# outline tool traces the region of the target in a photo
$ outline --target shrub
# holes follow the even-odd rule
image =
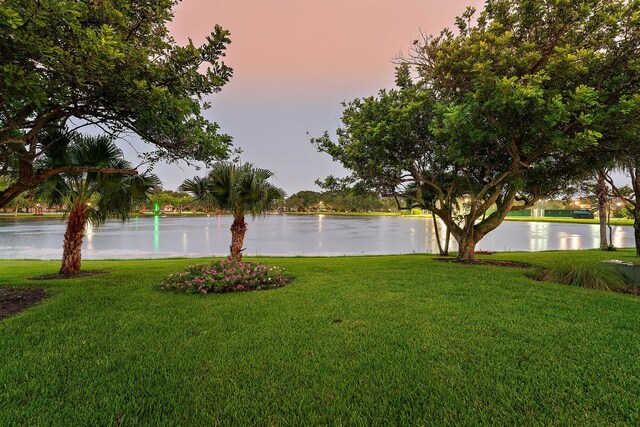
[[[623,264],[613,264],[618,270],[622,275],[626,283],[632,286],[636,287],[640,287],[640,266],[635,265]]]
[[[261,290],[282,287],[291,281],[282,275],[283,269],[253,262],[234,261],[230,259],[217,259],[205,264],[190,265],[183,271],[169,275],[161,284],[161,289],[190,293],[216,293]]]
[[[625,287],[625,280],[621,273],[613,266],[600,263],[592,264],[571,264],[554,267],[549,269],[544,273],[543,280],[555,282],[568,285],[577,286],[595,289],[612,290],[617,290]]]

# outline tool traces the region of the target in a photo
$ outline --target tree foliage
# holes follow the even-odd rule
[[[0,174],[10,177],[11,185],[0,193],[0,207],[23,191],[33,187],[47,178],[44,171],[36,167],[35,162],[47,150],[38,137],[45,130],[96,125],[112,133],[132,132],[154,147],[149,159],[210,161],[226,156],[231,138],[219,133],[218,126],[204,118],[203,110],[209,107],[204,97],[219,91],[231,76],[232,71],[222,60],[230,33],[217,25],[201,47],[190,42],[183,46],[178,45],[169,33],[167,26],[178,0],[108,0],[104,1],[6,0],[0,3]]]
[[[500,224],[509,211],[531,207],[541,197],[552,196],[570,181],[591,173],[595,166],[612,159],[610,135],[616,131],[612,123],[626,122],[636,107],[638,80],[639,1],[590,0],[577,3],[560,0],[488,0],[479,16],[470,7],[457,21],[457,33],[446,29],[440,35],[415,42],[413,52],[403,60],[396,74],[397,89],[381,91],[378,96],[355,100],[346,104],[336,143],[327,134],[314,140],[319,149],[327,152],[360,177],[394,193],[414,182],[416,202],[423,204],[444,220],[459,244],[459,259],[473,260],[475,243]],[[468,201],[461,215],[458,206],[461,197]]]
[[[257,168],[250,163],[238,164],[227,162],[220,162],[213,165],[208,175],[204,178],[196,177],[183,182],[179,190],[192,194],[196,201],[202,205],[218,208],[232,214],[234,218],[231,228],[232,240],[230,247],[230,258],[236,260],[242,260],[242,247],[247,227],[245,220],[245,215],[249,214],[253,216],[262,215],[272,208],[276,201],[284,198],[284,191],[267,181],[274,174],[266,169]]]
[[[86,223],[98,226],[111,217],[119,218],[125,221],[138,204],[146,200],[150,192],[161,185],[159,180],[154,174],[146,173],[129,175],[132,165],[122,157],[122,153],[108,136],[89,137],[66,133],[63,135],[50,133],[49,137],[58,141],[54,146],[50,146],[39,160],[39,167],[47,167],[54,168],[66,166],[69,172],[51,176],[36,188],[35,193],[42,199],[54,205],[65,206],[67,210],[67,225],[64,239],[62,264],[60,275],[73,275],[79,273],[81,264],[81,249]],[[84,171],[84,167],[97,167],[95,171]]]
[[[187,192],[179,192],[168,190],[161,190],[159,189],[154,191],[152,195],[149,196],[150,203],[157,205],[162,209],[167,206],[169,206],[173,209],[177,210],[181,212],[184,208],[189,206],[193,199]]]
[[[621,105],[610,125],[609,141],[613,148],[615,159],[616,170],[625,172],[630,179],[631,191],[625,191],[613,178],[610,174],[605,177],[615,195],[625,201],[630,207],[634,221],[634,227],[636,254],[640,258],[640,94],[636,93],[633,97],[628,97]],[[637,73],[640,66],[636,63],[635,73]],[[640,48],[636,54],[640,56]]]

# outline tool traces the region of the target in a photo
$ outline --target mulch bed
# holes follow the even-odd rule
[[[435,258],[438,262],[453,263],[471,265],[497,266],[503,267],[518,268],[530,268],[533,266],[530,264],[521,262],[490,260],[463,261],[454,258]]]
[[[78,278],[91,277],[95,276],[109,273],[109,270],[92,270],[90,271],[82,271],[75,275],[62,275],[58,273],[52,274],[42,275],[40,276],[30,277],[29,280],[56,280],[73,279]]]
[[[44,289],[40,288],[0,288],[0,320],[6,318],[34,305],[47,296]]]
[[[480,251],[475,251],[475,254],[478,255],[492,255],[495,253],[491,251],[484,251],[478,250]]]
[[[628,287],[616,289],[613,289],[614,292],[617,292],[626,294],[630,294],[638,296],[640,296],[640,287],[634,286],[630,286]]]

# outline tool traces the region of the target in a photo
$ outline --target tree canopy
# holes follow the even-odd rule
[[[218,162],[212,166],[208,175],[204,178],[196,177],[184,181],[178,189],[193,194],[196,201],[203,205],[214,207],[227,211],[233,215],[234,220],[231,227],[232,239],[230,247],[230,258],[236,260],[242,260],[243,243],[247,227],[245,220],[245,215],[249,214],[253,216],[264,215],[268,210],[272,209],[276,201],[284,198],[285,194],[283,190],[268,182],[274,173],[266,169],[258,168],[249,163],[239,164],[228,162]]]
[[[591,173],[596,165],[613,157],[605,137],[613,131],[612,118],[622,122],[637,105],[640,1],[592,0],[575,3],[562,0],[488,0],[479,16],[470,8],[456,20],[457,33],[446,29],[439,35],[414,42],[413,52],[402,60],[396,76],[397,89],[381,91],[378,96],[355,100],[346,104],[337,141],[332,141],[327,134],[314,140],[319,149],[327,152],[360,177],[393,192],[413,182],[416,202],[425,205],[446,223],[460,246],[459,259],[473,260],[476,242],[500,224],[509,211],[531,207],[539,198],[551,196],[569,181]],[[462,210],[459,201],[462,197],[465,201]]]
[[[226,157],[231,141],[230,136],[220,133],[218,125],[207,120],[202,113],[209,106],[204,97],[219,91],[232,75],[232,70],[221,60],[229,43],[229,32],[216,25],[204,44],[198,47],[190,41],[184,46],[178,45],[166,28],[177,0],[112,0],[83,2],[50,0],[7,0],[0,3],[0,174],[10,177],[10,186],[0,192],[0,207],[4,205],[23,191],[33,187],[47,178],[44,171],[35,166],[35,161],[46,149],[39,140],[40,133],[45,130],[98,126],[112,134],[131,131],[153,147],[148,159],[209,161]]]
[[[74,133],[66,133],[57,136],[49,135],[62,143],[48,148],[39,162],[39,166],[49,165],[54,168],[64,164],[69,166],[69,172],[52,176],[40,184],[34,192],[51,204],[65,206],[67,210],[67,223],[63,246],[62,264],[60,274],[67,276],[79,274],[81,263],[81,250],[85,229],[87,222],[97,226],[103,223],[110,217],[116,217],[125,221],[136,206],[146,200],[150,192],[159,186],[159,178],[148,172],[134,175],[120,174],[116,171],[129,171],[133,166],[122,157],[122,152],[108,136],[84,136]],[[71,172],[84,166],[105,167],[111,171],[107,174],[93,171],[85,172]]]

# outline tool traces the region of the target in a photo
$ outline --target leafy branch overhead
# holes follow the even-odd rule
[[[108,136],[86,137],[71,133],[48,135],[57,144],[49,146],[44,155],[39,161],[39,167],[48,167],[55,169],[69,166],[66,172],[49,177],[35,189],[35,194],[52,205],[64,206],[67,211],[67,223],[63,247],[62,267],[59,274],[67,276],[80,273],[82,244],[87,222],[97,226],[104,223],[110,216],[126,220],[132,210],[147,199],[149,193],[160,186],[159,178],[148,172],[137,174],[132,173],[132,165],[123,158],[122,153]]]
[[[0,148],[0,170],[3,175],[11,175],[14,184],[27,188],[36,184],[34,162],[45,149],[38,142],[38,135],[44,130],[98,126],[112,134],[130,131],[154,147],[149,159],[211,161],[226,157],[231,143],[231,137],[219,132],[218,125],[207,120],[202,113],[209,105],[204,98],[221,90],[232,76],[232,70],[223,62],[226,46],[230,43],[229,32],[216,25],[204,44],[198,47],[190,41],[184,46],[178,45],[168,32],[167,24],[172,18],[172,9],[178,2],[174,0],[136,0],[93,2],[63,2],[55,0],[8,0],[0,3]],[[0,197],[0,206],[8,202],[7,197]]]

